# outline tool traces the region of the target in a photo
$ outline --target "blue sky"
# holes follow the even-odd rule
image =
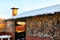
[[[5,18],[3,17],[7,18],[12,17],[11,13],[12,15],[12,11],[11,8],[14,7],[18,7],[19,8],[18,13],[19,14],[24,13],[22,12],[27,12],[28,11],[37,9],[46,7],[58,4],[60,4],[60,0],[1,0],[0,3],[0,17]]]

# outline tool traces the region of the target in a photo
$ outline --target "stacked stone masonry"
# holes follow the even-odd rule
[[[36,16],[29,18],[26,19],[26,34],[27,36],[31,36],[44,37],[48,37],[52,39],[53,40],[59,40],[60,38],[60,12],[56,12],[53,14],[48,15]]]

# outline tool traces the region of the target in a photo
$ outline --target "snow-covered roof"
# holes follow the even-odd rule
[[[20,14],[9,19],[14,19],[18,18],[27,17],[39,15],[47,14],[51,13],[52,14],[55,12],[59,12],[60,10],[60,4],[58,5],[56,5],[48,7],[38,9],[26,12]]]

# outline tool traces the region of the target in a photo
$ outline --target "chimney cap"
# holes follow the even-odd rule
[[[13,9],[18,9],[20,8],[12,7],[14,8],[10,8]]]

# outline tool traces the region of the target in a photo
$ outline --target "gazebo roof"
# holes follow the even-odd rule
[[[60,12],[60,4],[56,5],[48,7],[38,9],[26,12],[20,14],[16,16],[9,18],[12,19],[21,18],[33,16],[46,14],[50,14],[48,13],[54,14],[54,12]]]

